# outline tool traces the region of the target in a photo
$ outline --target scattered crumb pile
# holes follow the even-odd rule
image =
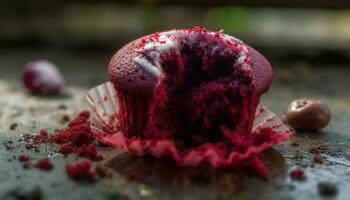
[[[60,144],[59,153],[66,155],[73,153],[79,156],[88,158],[94,160],[100,160],[104,158],[101,155],[97,154],[95,137],[91,130],[89,119],[90,113],[87,111],[83,111],[78,114],[78,116],[69,123],[68,128],[56,131],[54,135],[50,137],[50,142]]]
[[[55,167],[54,166],[49,159],[49,158],[46,157],[46,158],[41,159],[37,161],[37,162],[34,166],[37,168],[44,170],[51,170]]]
[[[295,169],[290,172],[290,175],[293,181],[294,180],[300,181],[305,180],[305,172],[301,169]]]
[[[52,163],[48,157],[43,158],[38,160],[34,165],[32,164],[31,159],[28,155],[24,154],[23,154],[18,157],[18,159],[21,163],[22,161],[22,166],[24,169],[28,169],[32,167],[33,165],[36,168],[43,170],[49,171],[53,169],[54,167],[53,163]]]
[[[74,164],[67,164],[65,168],[68,175],[74,180],[81,181],[79,180],[96,181],[98,177],[102,177],[98,171],[94,166],[91,160],[97,161],[103,159],[102,155],[98,154],[96,145],[98,144],[91,130],[89,121],[90,113],[84,110],[79,113],[75,119],[70,122],[67,128],[56,130],[53,135],[49,135],[47,131],[41,130],[38,135],[25,134],[21,140],[26,141],[26,148],[39,152],[39,144],[46,143],[55,143],[60,145],[57,151],[64,155],[75,154],[75,155],[89,159],[78,162]],[[33,166],[43,170],[51,170],[55,167],[47,157],[39,160],[33,165],[31,164],[29,155],[21,155],[18,159],[22,164],[23,168],[28,169]]]
[[[92,181],[96,181],[97,179],[97,175],[95,171],[93,169],[93,165],[91,161],[89,160],[84,160],[79,162],[78,162],[75,164],[67,164],[65,167],[65,169],[68,175],[73,179],[78,181],[83,180]]]

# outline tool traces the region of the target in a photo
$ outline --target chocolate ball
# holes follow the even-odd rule
[[[329,108],[327,104],[320,100],[315,99],[311,99],[305,98],[307,99],[300,99],[292,101],[288,107],[287,114],[286,112],[285,118],[286,122],[296,130],[305,131],[317,131],[321,129],[326,126],[329,122],[331,118],[331,113]]]

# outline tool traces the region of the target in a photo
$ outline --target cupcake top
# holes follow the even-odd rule
[[[175,58],[173,68],[178,67],[183,64],[185,57],[190,56],[183,52],[189,47],[193,47],[207,51],[201,54],[203,61],[213,56],[209,54],[219,53],[224,56],[234,58],[231,66],[246,71],[246,76],[252,76],[258,93],[262,93],[267,91],[273,78],[273,72],[270,63],[258,52],[235,37],[227,35],[222,32],[213,32],[203,28],[196,27],[192,29],[177,29],[164,32],[160,32],[142,37],[128,44],[118,51],[113,57],[110,62],[108,72],[110,80],[116,87],[121,88],[142,96],[151,96],[154,89],[158,82],[168,75],[165,70],[171,71],[173,69],[163,69],[162,63],[169,61],[169,57]]]

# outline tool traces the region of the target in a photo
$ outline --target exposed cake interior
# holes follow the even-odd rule
[[[156,63],[161,72],[158,83],[154,90],[152,98],[145,98],[121,89],[118,94],[121,105],[120,115],[121,121],[121,128],[129,138],[134,137],[145,139],[171,139],[180,147],[196,147],[204,145],[219,145],[221,149],[244,151],[244,147],[252,144],[244,144],[244,138],[250,135],[256,107],[259,102],[260,95],[256,93],[254,84],[249,66],[245,67],[250,58],[242,57],[243,45],[238,41],[227,40],[218,34],[208,34],[202,31],[193,31],[192,33],[172,38],[176,43],[176,48],[171,48],[166,51],[158,52],[156,48],[145,50],[144,57],[151,63]],[[160,36],[156,34],[142,41],[146,43]],[[152,56],[155,52],[157,56]]]

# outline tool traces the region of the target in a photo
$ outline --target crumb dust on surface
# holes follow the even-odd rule
[[[76,156],[72,155],[66,157],[56,152],[58,145],[52,144],[40,144],[36,147],[27,149],[25,141],[18,141],[24,133],[39,133],[42,128],[52,134],[54,130],[62,128],[83,108],[87,108],[83,96],[90,86],[98,82],[103,83],[103,79],[96,79],[89,77],[89,72],[81,77],[84,83],[82,87],[68,86],[63,94],[59,96],[47,97],[32,96],[24,92],[19,81],[0,76],[0,199],[21,199],[23,195],[31,195],[38,199],[62,199],[62,193],[66,200],[81,199],[185,199],[226,199],[230,198],[241,199],[254,199],[258,196],[262,199],[320,199],[324,194],[331,195],[337,199],[346,199],[350,194],[350,127],[347,121],[350,117],[350,94],[344,94],[345,89],[344,85],[348,84],[346,76],[350,73],[349,68],[340,68],[336,70],[331,67],[313,71],[315,75],[307,80],[303,77],[310,73],[309,69],[294,71],[291,67],[283,70],[276,69],[276,79],[270,91],[263,99],[264,104],[277,113],[282,114],[291,100],[307,96],[321,98],[329,104],[333,115],[331,123],[320,133],[313,134],[307,133],[297,133],[292,140],[271,150],[266,153],[266,158],[271,175],[270,180],[266,182],[237,172],[223,171],[219,172],[204,168],[197,169],[177,167],[167,161],[159,161],[149,157],[139,158],[126,155],[108,147],[99,146],[98,151],[106,158],[101,161],[96,161],[99,173],[106,173],[105,169],[113,170],[113,176],[99,180],[94,183],[72,181],[65,172],[65,164],[77,162]],[[20,155],[27,155],[30,162],[34,163],[43,158],[48,157],[54,165],[54,169],[47,171],[38,169],[34,167],[26,169],[21,165],[25,162],[19,161]],[[304,170],[305,179],[296,181],[291,179],[290,172],[296,169]],[[74,70],[67,78],[69,82],[79,70]],[[102,77],[105,71],[101,70],[100,74],[96,75],[95,71],[90,76]],[[96,61],[96,66],[102,66],[106,63]],[[21,157],[24,161],[28,158]],[[67,72],[67,68],[61,71]]]

